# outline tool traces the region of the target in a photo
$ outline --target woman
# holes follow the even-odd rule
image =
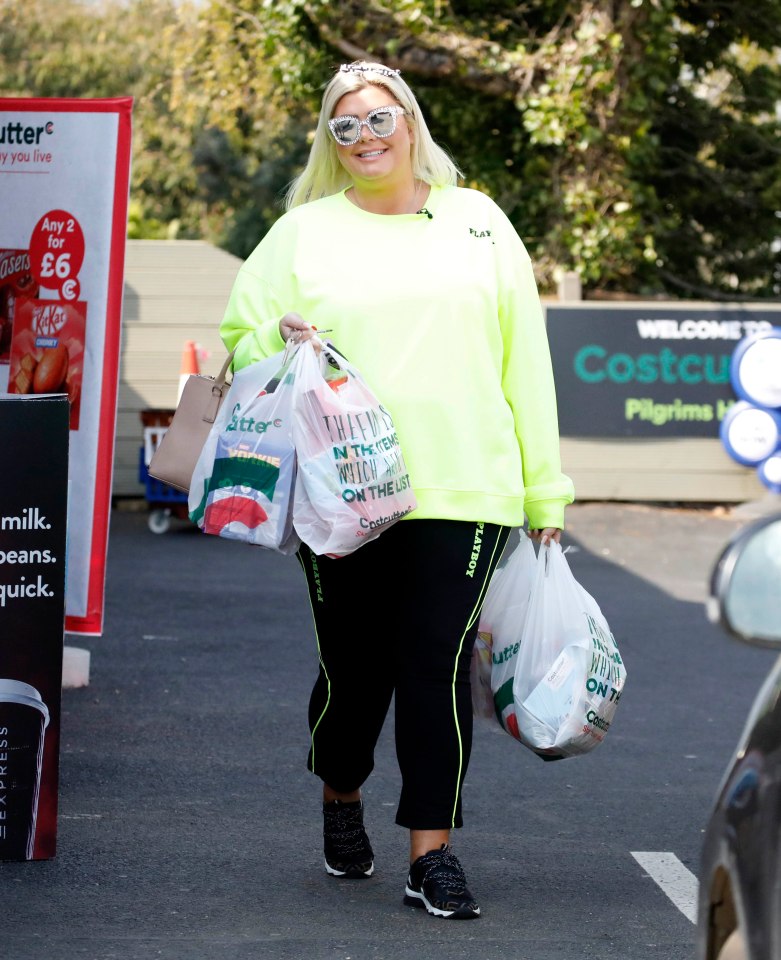
[[[410,865],[404,901],[443,918],[470,919],[481,913],[449,844],[451,829],[462,826],[461,793],[471,745],[470,659],[482,600],[512,527],[523,526],[525,511],[532,534],[543,542],[560,539],[565,505],[573,500],[572,483],[560,470],[554,387],[544,323],[528,254],[507,218],[485,194],[456,186],[459,170],[432,139],[416,99],[398,71],[363,61],[343,65],[327,85],[308,164],[288,193],[288,208],[240,270],[220,332],[238,367],[280,351],[289,338],[309,338],[313,327],[331,329],[333,343],[355,364],[393,415],[418,504],[417,510],[354,553],[336,560],[299,550],[313,610],[320,665],[309,708],[311,739],[308,766],[323,782],[325,870],[336,877],[368,877],[374,870],[374,855],[363,824],[362,786],[372,769],[375,745],[394,693],[396,750],[403,783],[395,822],[410,830]]]

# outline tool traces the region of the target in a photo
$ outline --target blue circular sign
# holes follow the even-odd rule
[[[759,479],[770,491],[777,494],[781,494],[781,449],[760,464],[757,471]]]
[[[723,445],[732,458],[745,466],[757,466],[773,454],[777,450],[781,436],[781,412],[760,407],[745,401],[740,401],[732,405],[720,424],[720,434]]]
[[[730,369],[732,387],[741,399],[758,406],[772,409],[781,408],[781,328],[775,327],[746,337],[738,343],[732,355]]]

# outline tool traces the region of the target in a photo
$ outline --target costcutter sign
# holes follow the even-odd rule
[[[730,362],[736,344],[746,335],[768,329],[781,322],[781,311],[749,309],[733,306],[674,303],[668,306],[638,304],[616,307],[609,304],[547,306],[548,333],[555,376],[561,435],[576,437],[719,437],[719,424],[736,399],[730,381]]]
[[[70,454],[66,607],[66,630],[77,633],[101,633],[117,396],[123,275],[129,177],[132,99],[0,99],[0,313],[0,391],[16,395],[67,394],[69,402]]]

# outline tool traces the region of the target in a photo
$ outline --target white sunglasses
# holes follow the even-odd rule
[[[375,108],[368,113],[366,118],[362,120],[353,115],[345,115],[333,118],[328,121],[328,126],[334,138],[339,145],[346,146],[356,143],[360,136],[362,127],[366,125],[374,136],[381,138],[386,138],[392,136],[396,130],[397,120],[397,115],[406,113],[401,106],[394,105]]]

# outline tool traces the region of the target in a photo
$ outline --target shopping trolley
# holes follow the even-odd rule
[[[144,427],[143,436],[144,442],[139,451],[139,480],[144,486],[146,500],[150,507],[148,526],[151,532],[158,534],[166,533],[170,526],[172,517],[184,520],[188,519],[188,494],[181,491],[149,475],[148,468],[154,453],[169,425],[174,411],[160,410],[145,410],[140,413]]]

